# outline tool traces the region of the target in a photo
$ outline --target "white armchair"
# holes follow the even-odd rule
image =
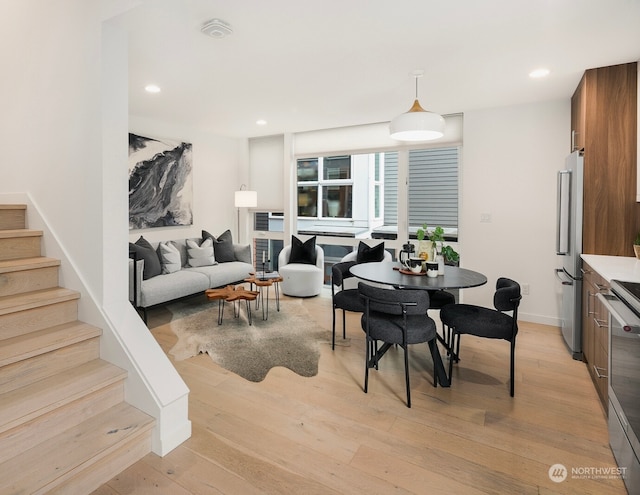
[[[356,261],[357,259],[357,250],[354,250],[346,255],[340,260],[341,262],[352,261]],[[392,262],[393,260],[391,253],[385,250],[384,254],[384,258],[382,261],[388,262]]]
[[[324,281],[324,252],[321,247],[315,245],[316,261],[315,265],[304,263],[289,263],[291,248],[291,244],[283,248],[278,257],[278,271],[283,280],[281,284],[282,293],[286,295],[298,297],[310,297],[320,294]]]
[[[345,289],[357,289],[358,285],[359,279],[355,278],[349,278],[345,280],[343,285]],[[340,261],[342,262],[353,261],[357,261],[358,253],[358,249],[356,248],[351,252],[344,256]],[[393,257],[389,252],[385,250],[384,252],[382,261],[387,262],[393,262]],[[369,282],[367,282],[371,285],[382,285]]]

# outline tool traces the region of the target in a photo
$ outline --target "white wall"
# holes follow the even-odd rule
[[[464,267],[481,271],[487,275],[489,280],[487,286],[464,291],[464,302],[491,305],[496,279],[504,275],[530,287],[530,295],[523,296],[519,315],[522,320],[558,325],[560,312],[559,290],[555,279],[554,268],[559,265],[555,255],[556,189],[556,173],[563,165],[570,146],[570,98],[563,100],[468,112],[464,116],[464,140],[461,178],[460,242],[461,261]],[[491,214],[491,223],[481,223],[481,214]]]
[[[64,2],[44,2],[36,0],[13,0],[0,2],[0,59],[3,63],[0,81],[0,143],[3,150],[1,187],[4,192],[30,192],[51,221],[61,238],[68,239],[67,248],[85,275],[93,292],[100,296],[103,251],[101,174],[102,166],[101,143],[101,86],[100,73],[101,15],[98,2],[85,2],[81,0],[68,0]]]
[[[187,388],[129,303],[126,264],[128,231],[126,220],[127,206],[126,134],[127,130],[127,66],[125,37],[102,22],[135,1],[29,0],[7,0],[0,3],[0,57],[4,72],[0,82],[0,142],[3,152],[0,192],[1,198],[21,198],[29,207],[29,226],[44,230],[43,254],[61,258],[60,285],[80,291],[79,313],[81,319],[102,328],[101,356],[127,369],[129,373],[125,386],[126,400],[159,419],[153,437],[153,451],[162,455],[190,436],[190,424],[187,415]]]

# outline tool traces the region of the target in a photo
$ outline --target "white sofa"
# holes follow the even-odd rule
[[[202,292],[210,288],[214,288],[242,282],[255,270],[251,262],[251,250],[249,245],[232,244],[236,260],[205,266],[191,267],[188,263],[186,239],[180,239],[171,241],[178,247],[183,267],[176,272],[157,275],[147,279],[143,279],[144,260],[138,259],[134,277],[133,259],[129,259],[129,299],[137,309],[142,310],[145,323],[147,319],[147,309],[177,299]],[[159,243],[150,243],[154,249],[158,248]],[[198,244],[202,242],[202,238],[193,238]]]

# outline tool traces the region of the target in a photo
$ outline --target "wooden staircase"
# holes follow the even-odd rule
[[[40,256],[42,232],[25,229],[25,205],[0,205],[0,494],[50,493],[79,494],[91,492],[151,451],[151,434],[155,420],[124,402],[124,387],[125,371],[100,359],[100,329],[77,320],[78,293],[58,286],[59,260]]]

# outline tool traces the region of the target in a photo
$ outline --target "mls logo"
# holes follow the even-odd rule
[[[565,466],[561,464],[554,464],[549,468],[548,473],[549,478],[554,482],[558,483],[562,482],[566,479],[568,474],[567,470]]]

